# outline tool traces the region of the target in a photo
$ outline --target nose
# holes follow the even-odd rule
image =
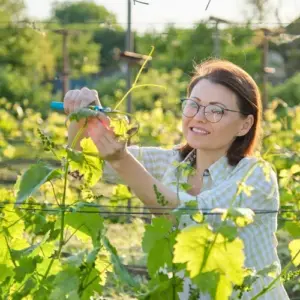
[[[197,113],[194,117],[194,119],[199,120],[197,121],[207,122],[207,120],[205,116],[205,112],[204,114],[205,107],[203,106],[199,106],[199,109]]]

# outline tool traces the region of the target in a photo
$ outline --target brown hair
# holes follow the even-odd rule
[[[227,158],[230,165],[235,166],[240,160],[246,156],[252,155],[258,146],[261,134],[261,123],[262,107],[260,93],[257,85],[251,76],[240,67],[226,60],[212,59],[204,62],[196,66],[196,71],[189,84],[187,90],[188,97],[190,95],[192,90],[197,83],[202,79],[206,79],[213,83],[220,84],[228,88],[236,94],[238,99],[238,106],[241,112],[244,112],[248,115],[252,114],[254,117],[254,123],[253,125],[246,135],[236,137],[227,152]],[[178,147],[182,160],[194,149],[187,144]]]

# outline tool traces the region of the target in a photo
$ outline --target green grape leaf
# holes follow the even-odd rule
[[[113,271],[113,267],[111,263],[110,254],[106,249],[102,247],[100,253],[98,253],[95,263],[95,268],[98,270],[99,274],[100,283],[103,287],[105,285],[107,278],[107,273]]]
[[[113,130],[116,136],[126,139],[128,138],[128,131],[131,127],[129,123],[128,117],[125,115],[116,115],[112,117],[110,121],[110,126]]]
[[[85,207],[83,212],[78,212],[66,213],[65,218],[65,224],[70,226],[77,232],[74,234],[84,242],[87,242],[91,236],[94,245],[98,245],[101,235],[103,228],[103,219],[100,215],[99,209],[95,207]]]
[[[174,299],[179,300],[179,296],[178,293],[183,291],[183,280],[177,277],[175,277],[174,281],[172,278],[172,280],[165,274],[158,274],[158,275],[152,278],[149,283],[149,292],[143,295],[142,295],[141,299],[150,300],[159,300]],[[174,287],[175,284],[175,289]]]
[[[300,266],[300,239],[296,239],[296,240],[291,241],[288,246],[291,253],[292,258],[293,260],[293,264],[297,267],[299,264]]]
[[[250,186],[245,184],[245,182],[239,182],[238,187],[237,196],[243,193],[249,197],[251,196],[252,192],[254,189],[254,187]]]
[[[253,223],[255,214],[254,213],[252,209],[246,208],[231,207],[223,210],[217,209],[212,210],[212,212],[221,211],[223,211],[222,218],[222,222],[226,219],[231,220],[239,227],[244,227],[252,223]]]
[[[293,238],[300,238],[300,222],[292,222],[288,221],[290,222],[285,222],[285,226],[284,226],[286,230],[290,233]]]
[[[98,254],[100,250],[100,247],[96,247],[92,249],[87,255],[86,261],[87,265],[92,266],[95,262],[97,258]]]
[[[16,272],[15,278],[17,282],[21,282],[24,280],[25,276],[31,274],[35,271],[37,263],[42,261],[42,258],[38,256],[34,257],[23,257],[19,260],[19,264],[15,269],[15,274]]]
[[[93,299],[90,297],[94,296],[95,292],[99,293],[97,294],[102,294],[102,287],[100,283],[100,275],[98,271],[99,270],[93,269],[92,270],[87,279],[86,282],[86,285],[84,286],[84,290],[80,298],[80,300],[88,300]],[[87,285],[89,282],[91,284]],[[69,299],[73,299],[69,297]]]
[[[39,251],[35,251],[35,250],[39,250],[38,248],[44,244],[48,239],[50,234],[48,231],[40,242],[24,249],[18,250],[11,250],[11,254],[14,260],[18,260],[25,256],[30,256],[33,252],[35,256],[39,254]]]
[[[262,276],[268,276],[274,278],[279,275],[280,271],[280,264],[277,262],[273,262],[273,263],[258,271],[257,274],[257,275]]]
[[[70,114],[69,115],[66,121],[67,123],[68,119],[70,121],[77,121],[77,122],[81,120],[81,119],[85,119],[91,117],[96,117],[98,116],[98,112],[89,108],[80,108],[80,109],[75,111]]]
[[[0,285],[1,287],[1,282],[2,282],[8,277],[10,277],[14,275],[14,271],[12,267],[10,267],[6,264],[2,264],[4,263],[0,264],[0,271],[1,269],[0,276]]]
[[[65,263],[66,263],[70,266],[76,267],[80,267],[84,262],[86,255],[86,251],[84,250],[70,256],[65,259]]]
[[[179,188],[184,191],[187,191],[190,190],[192,187],[193,186],[187,183],[179,183]]]
[[[214,271],[209,271],[211,272],[207,272],[201,273],[192,279],[192,281],[199,289],[202,293],[208,293],[213,297],[211,298],[215,299],[218,286],[220,279],[220,274]]]
[[[202,223],[204,219],[204,216],[202,212],[197,212],[199,213],[196,213],[192,215],[191,216],[192,220],[198,223]]]
[[[82,139],[80,144],[82,148],[82,151],[77,151],[67,147],[68,158],[70,161],[70,165],[72,170],[77,170],[84,175],[85,180],[89,186],[93,186],[101,179],[103,170],[103,161],[100,157],[97,148],[90,137]]]
[[[152,248],[156,243],[159,240],[163,238],[169,234],[172,228],[172,224],[171,221],[163,217],[158,217],[160,218],[156,218],[152,219],[152,223],[151,225],[147,225],[145,226],[146,228],[142,243],[142,247],[144,252],[149,253]]]
[[[22,218],[18,215],[15,209],[13,204],[5,204],[1,211],[2,215],[1,217],[0,215],[0,221],[1,219],[0,226],[0,233],[2,230],[6,230],[7,234],[11,237],[22,236],[25,228],[24,222]]]
[[[149,253],[147,262],[147,266],[149,273],[152,277],[158,272],[160,268],[169,267],[173,266],[172,265],[172,261],[173,257],[172,252],[172,245],[170,245],[170,243],[168,239],[163,239],[156,241],[155,245],[152,247]]]
[[[238,230],[236,226],[228,225],[229,224],[224,224],[224,221],[219,228],[216,230],[225,237],[230,242],[234,240],[236,238],[238,234]]]
[[[115,272],[119,277],[121,281],[133,287],[138,287],[137,283],[135,281],[125,268],[123,264],[122,264],[115,248],[115,247],[112,246],[108,239],[104,236],[102,238],[103,244],[105,247],[109,252],[111,256],[111,261],[113,265]]]
[[[243,250],[244,246],[241,239],[237,238],[231,242],[224,238],[223,235],[214,233],[206,223],[202,225],[193,225],[186,228],[176,236],[176,243],[174,247],[174,263],[186,263],[191,278],[196,277],[200,272],[210,272],[214,271],[219,273],[223,276],[220,277],[222,290],[227,290],[226,285],[232,283],[238,285],[242,283],[245,273],[243,268],[245,257]],[[209,255],[207,253],[208,249],[210,249]],[[212,245],[212,241],[216,242]]]
[[[19,190],[17,196],[16,203],[18,204],[22,203],[31,195],[36,191],[46,182],[57,178],[61,178],[62,174],[61,169],[54,169],[48,166],[44,162],[40,162],[34,165],[33,165],[27,170],[25,172],[20,179]]]
[[[172,214],[176,216],[178,220],[184,215],[191,215],[195,214],[196,210],[197,208],[198,210],[198,205],[197,200],[190,200],[183,205],[177,208],[172,211]]]
[[[33,277],[31,277],[27,279],[24,285],[22,285],[22,289],[19,291],[15,292],[12,299],[15,300],[19,300],[26,299],[26,296],[30,294],[32,289],[33,290],[36,286],[36,279]]]
[[[121,201],[131,199],[133,196],[130,191],[129,191],[127,186],[122,184],[119,184],[113,188],[112,196],[111,196],[110,200],[113,201]]]
[[[68,299],[70,293],[78,290],[80,282],[79,273],[79,269],[77,268],[68,266],[57,274],[55,275],[54,284],[54,288],[51,293],[49,297],[49,300],[55,300],[59,299],[63,300],[64,299]]]
[[[37,264],[37,269],[36,267],[37,272],[41,274],[45,274],[51,261],[52,261],[52,258],[45,257],[42,262]],[[55,275],[61,271],[62,269],[62,264],[60,260],[55,259],[53,263],[50,271],[48,275],[48,277],[51,275]]]

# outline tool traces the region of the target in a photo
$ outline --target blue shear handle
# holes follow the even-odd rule
[[[51,109],[59,111],[63,111],[64,109],[64,107],[63,102],[51,102],[50,107]]]
[[[63,102],[51,102],[50,107],[51,109],[59,111],[64,111],[64,107]],[[98,111],[105,112],[110,112],[112,111],[111,108],[107,107],[104,108],[99,106],[89,106],[92,108]]]

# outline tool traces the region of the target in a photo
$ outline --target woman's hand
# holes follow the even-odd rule
[[[94,105],[101,106],[97,91],[89,89],[85,87],[80,90],[71,90],[67,92],[64,98],[64,109],[67,115],[81,108],[86,107],[90,105]],[[80,128],[85,124],[85,120],[81,120],[78,122],[74,121],[70,123],[68,130],[68,145],[71,146],[72,142]],[[105,125],[107,126],[109,123],[109,119],[103,114],[99,113],[102,117],[102,126],[99,133],[103,131]],[[80,140],[85,137],[88,137],[88,133],[86,129],[79,139],[77,144],[74,148],[80,150]]]
[[[106,121],[104,114],[99,114],[98,118],[89,118],[87,125],[87,131],[89,136],[91,137],[97,148],[101,157],[112,164],[117,163],[128,155],[129,153],[126,146],[126,141],[117,138],[113,131],[109,126],[103,125]]]

